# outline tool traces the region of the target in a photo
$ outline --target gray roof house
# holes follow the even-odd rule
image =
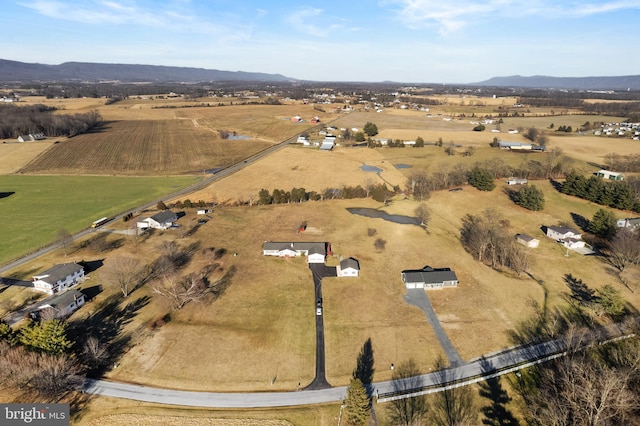
[[[356,277],[359,275],[359,269],[360,271],[359,263],[355,258],[349,257],[341,260],[337,269],[337,276]]]
[[[76,263],[67,263],[65,264],[58,264],[38,275],[33,275],[33,285],[35,290],[42,291],[49,294],[61,292],[83,281],[84,279],[84,268]]]
[[[439,289],[447,287],[456,287],[459,281],[455,273],[448,268],[441,268],[435,269],[426,265],[423,269],[417,270],[406,270],[401,272],[402,279],[407,289],[423,288],[426,289]]]
[[[326,256],[331,254],[330,242],[275,242],[269,241],[263,243],[263,255],[267,256],[286,257],[290,257],[307,256],[308,263],[324,263]]]
[[[42,317],[43,315],[47,315],[49,319],[67,317],[77,310],[85,304],[85,296],[82,292],[72,289],[51,298],[37,308],[36,315]]]
[[[164,230],[172,227],[178,218],[176,214],[170,210],[164,210],[148,218],[143,219],[137,222],[137,227],[145,229],[147,228],[162,229]]]

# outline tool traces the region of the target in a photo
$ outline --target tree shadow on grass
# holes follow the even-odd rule
[[[76,352],[82,352],[85,343],[92,337],[98,340],[107,350],[106,356],[100,363],[87,366],[87,375],[93,377],[99,377],[114,365],[127,350],[131,341],[131,335],[122,333],[124,328],[150,300],[150,296],[144,296],[123,305],[122,295],[118,293],[110,296],[99,304],[94,312],[84,319],[70,322],[68,332],[71,339],[76,342]]]
[[[353,373],[354,378],[360,379],[366,390],[370,399],[372,397],[373,389],[372,383],[373,377],[375,371],[374,366],[374,354],[372,346],[371,338],[368,338],[364,343],[358,356],[357,361],[357,365]]]
[[[484,398],[490,400],[490,405],[481,407],[481,411],[485,417],[482,420],[482,424],[500,426],[506,425],[515,426],[519,425],[519,421],[514,416],[505,406],[512,400],[507,391],[502,386],[500,377],[495,377],[479,383],[479,395]],[[493,365],[488,360],[484,359],[480,362],[483,370],[488,372],[494,370]]]
[[[581,215],[574,212],[572,212],[571,215],[573,221],[583,232],[587,232],[590,222],[588,219]]]

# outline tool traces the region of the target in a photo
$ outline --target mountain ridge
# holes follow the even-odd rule
[[[57,65],[30,63],[0,59],[0,82],[22,82],[29,81],[50,82],[54,81],[63,82],[84,81],[82,82],[117,81],[125,83],[147,82],[160,83],[175,82],[192,83],[218,81],[272,81],[276,82],[295,81],[295,79],[279,74],[239,71],[228,71],[190,67],[182,67],[157,65],[75,62],[67,62]]]
[[[513,87],[547,89],[598,90],[640,90],[640,75],[614,76],[567,77],[557,77],[541,75],[527,76],[514,75],[506,76],[494,77],[484,81],[470,84],[476,86]]]

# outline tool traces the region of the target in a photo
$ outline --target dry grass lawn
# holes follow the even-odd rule
[[[9,174],[17,172],[19,170],[29,162],[49,148],[55,142],[55,138],[43,141],[38,141],[23,143],[16,142],[16,140],[5,140],[0,143],[0,174]]]
[[[187,390],[236,391],[294,390],[299,382],[304,386],[313,379],[315,356],[315,325],[313,283],[305,259],[279,259],[261,256],[263,241],[331,241],[335,256],[327,260],[334,266],[341,257],[353,256],[360,261],[361,275],[357,278],[327,278],[323,283],[327,378],[332,385],[347,385],[364,340],[372,338],[377,381],[391,379],[390,366],[412,358],[425,373],[442,352],[422,311],[405,303],[400,271],[426,266],[452,268],[461,282],[458,288],[427,293],[448,336],[465,361],[511,346],[510,331],[533,314],[532,302],[552,309],[565,305],[568,288],[563,278],[570,273],[593,289],[610,283],[620,290],[632,308],[640,309],[640,294],[630,292],[618,282],[612,269],[601,258],[569,252],[545,237],[540,227],[572,221],[572,214],[590,218],[600,206],[560,194],[546,181],[531,182],[545,192],[546,206],[542,212],[532,212],[514,205],[503,191],[503,181],[494,192],[481,192],[467,186],[460,192],[436,191],[426,203],[433,215],[428,230],[349,214],[348,207],[380,208],[390,213],[412,216],[418,202],[398,196],[386,207],[372,200],[339,200],[268,206],[219,207],[193,235],[180,238],[178,231],[159,232],[137,243],[123,236],[121,247],[109,253],[80,250],[65,258],[60,251],[38,260],[15,273],[25,277],[55,262],[104,259],[106,266],[116,256],[132,256],[149,263],[158,256],[160,242],[174,239],[182,246],[199,244],[185,272],[201,270],[208,261],[201,250],[208,247],[225,248],[228,254],[221,259],[224,269],[237,268],[230,287],[216,302],[194,303],[171,315],[171,322],[153,331],[148,324],[168,313],[168,306],[145,286],[131,295],[129,300],[151,295],[151,300],[123,330],[133,337],[133,345],[107,377],[111,379]],[[367,121],[376,122],[383,137],[414,138],[419,135],[478,147],[473,157],[447,156],[436,146],[398,149],[337,148],[330,153],[297,146],[288,147],[188,197],[231,204],[237,200],[256,201],[260,189],[303,187],[308,191],[372,182],[405,187],[406,177],[416,170],[431,170],[498,157],[513,166],[535,156],[501,152],[487,147],[494,134],[469,131],[469,122],[445,122],[409,112],[394,111],[389,113],[356,113],[339,117],[336,127],[361,127]],[[511,233],[526,233],[540,239],[540,247],[531,251],[530,276],[494,270],[473,260],[459,245],[459,231],[464,214],[478,214],[490,207],[509,221]],[[284,136],[293,126],[284,120],[294,107],[281,117],[270,117],[283,123],[272,128],[261,118],[249,119],[258,109],[234,110],[230,107],[151,110],[143,101],[136,108],[127,105],[129,113],[167,115],[153,124],[164,130],[170,126],[194,134],[233,125],[240,134],[266,133],[265,140]],[[151,414],[156,422],[188,421],[206,422],[222,418],[241,422],[256,418],[277,422],[256,424],[302,424],[301,417],[288,413],[221,415],[197,414],[161,409],[147,411],[148,404],[128,402],[124,411],[110,410],[116,403],[106,398],[96,398],[82,423],[115,425],[138,422],[140,414]],[[588,137],[551,135],[550,147],[560,147],[586,171],[610,152],[635,153],[632,141]],[[98,269],[86,285],[103,285],[105,290],[94,303],[74,314],[72,320],[88,315],[108,294],[117,292]],[[313,425],[337,422],[335,406],[303,409]],[[5,291],[0,298],[18,303],[27,294]],[[179,223],[189,228],[194,222],[196,212],[189,210]],[[359,169],[364,163],[381,168],[379,175]],[[373,248],[376,237],[388,241],[380,253]],[[141,128],[149,128],[148,121],[131,119]],[[308,222],[307,232],[297,233],[298,224]],[[375,238],[366,235],[369,228],[377,230]],[[398,163],[414,166],[408,169],[396,169]],[[114,104],[119,114],[127,106]],[[226,110],[229,116],[215,117]]]
[[[241,410],[205,409],[169,406],[105,397],[91,398],[85,409],[71,421],[71,425],[108,426],[153,425],[198,426],[286,426],[290,425],[321,426],[329,424],[337,424],[340,408],[340,404],[324,404],[305,407],[296,407],[268,409],[245,409]]]

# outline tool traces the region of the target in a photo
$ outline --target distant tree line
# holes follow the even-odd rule
[[[622,155],[615,153],[611,153],[606,155],[604,159],[605,163],[607,169],[611,170],[615,170],[621,172],[640,172],[640,154],[634,154]]]
[[[385,183],[380,184],[371,184],[364,187],[360,185],[354,186],[344,186],[340,188],[329,188],[319,193],[315,191],[306,192],[305,188],[293,188],[289,191],[280,189],[275,189],[271,192],[264,188],[259,191],[259,198],[258,203],[263,205],[274,204],[296,203],[308,201],[314,201],[330,199],[341,199],[372,198],[377,201],[384,202],[400,191],[400,187],[395,187],[393,191],[388,189]]]
[[[453,188],[469,183],[482,190],[492,190],[495,186],[494,180],[514,176],[529,179],[543,179],[564,177],[571,165],[569,159],[564,156],[561,151],[555,149],[539,155],[542,161],[535,159],[530,160],[517,167],[512,167],[499,158],[494,158],[469,165],[461,163],[453,165],[441,164],[437,165],[432,173],[420,170],[414,171],[407,180],[407,193],[420,201],[428,198],[430,191],[434,191]]]
[[[39,104],[26,106],[8,105],[0,105],[0,138],[16,138],[21,135],[27,134],[42,133],[46,136],[50,137],[65,136],[72,137],[86,132],[94,128],[100,124],[102,120],[100,113],[94,110],[90,112],[70,115],[53,114],[56,108]]]
[[[579,197],[593,202],[602,205],[623,210],[631,210],[635,212],[640,212],[640,203],[631,187],[624,181],[606,181],[596,176],[591,176],[587,178],[572,170],[566,177],[561,189],[562,193]]]

